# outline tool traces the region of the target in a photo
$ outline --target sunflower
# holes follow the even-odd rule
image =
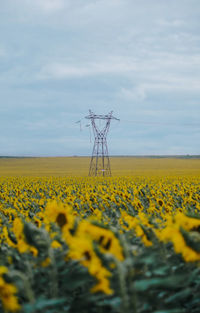
[[[62,232],[64,237],[65,237],[71,234],[68,232],[73,228],[75,217],[72,213],[72,211],[71,207],[60,202],[58,203],[54,200],[55,201],[48,202],[43,216],[44,216],[44,221],[48,223],[54,223],[58,225]]]
[[[0,266],[0,298],[2,302],[4,309],[7,311],[15,312],[19,310],[20,308],[16,295],[17,291],[17,288],[12,284],[8,283],[4,280],[3,275],[4,274],[8,272],[8,270],[6,267],[2,266]]]
[[[102,252],[105,253],[109,252],[110,253],[118,259],[118,260],[123,261],[124,259],[122,248],[119,242],[119,241],[111,230],[93,224],[85,220],[80,223],[78,228],[77,233],[80,237],[83,236],[87,237],[90,239],[95,241],[100,247]]]
[[[165,226],[163,229],[155,230],[155,232],[158,237],[161,241],[166,242],[170,241],[173,243],[174,249],[176,253],[181,253],[186,262],[190,262],[200,260],[200,253],[194,250],[190,247],[187,244],[181,232],[181,228],[187,231],[193,231],[195,228],[200,226],[200,220],[198,219],[192,218],[187,216],[182,213],[177,213],[176,215],[167,219]]]
[[[106,294],[111,294],[114,292],[113,291],[110,287],[110,283],[109,278],[112,274],[104,267],[103,266],[101,261],[94,251],[93,248],[93,243],[91,239],[82,235],[78,234],[75,236],[71,237],[71,238],[68,243],[69,247],[69,251],[66,257],[66,260],[71,259],[79,261],[84,267],[88,268],[89,273],[94,277],[97,279],[97,283],[91,290],[91,292],[96,292],[100,291],[105,293]]]

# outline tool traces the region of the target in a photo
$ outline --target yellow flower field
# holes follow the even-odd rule
[[[198,312],[199,306],[200,262],[200,159],[174,159],[112,158],[113,177],[103,178],[87,177],[89,158],[31,158],[29,159],[0,159],[1,174],[0,183],[0,312],[82,312],[86,313],[119,312],[145,312]]]
[[[47,177],[54,176],[87,176],[89,167],[90,159],[89,157],[51,157],[41,158],[33,157],[31,158],[0,158],[0,170],[1,176],[12,176],[10,177],[21,176]],[[192,176],[200,176],[200,159],[174,158],[164,158],[130,157],[111,157],[111,168],[113,176],[165,176]]]

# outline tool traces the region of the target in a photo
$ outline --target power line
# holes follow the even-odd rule
[[[200,124],[190,123],[184,123],[180,124],[171,122],[162,122],[146,121],[126,120],[120,119],[121,122],[129,123],[140,124],[151,125],[168,126],[178,126],[180,127],[185,126],[196,127],[200,127]]]
[[[120,122],[142,125],[154,125],[161,126],[178,127],[200,127],[200,124],[196,123],[183,123],[179,124],[174,122],[160,122],[150,121],[132,120],[128,120],[120,119]],[[75,122],[80,124],[80,130],[82,130],[81,126],[81,122],[84,119],[81,119],[81,120],[77,122]],[[88,127],[87,125],[84,126]]]

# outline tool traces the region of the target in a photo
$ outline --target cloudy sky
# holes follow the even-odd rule
[[[200,0],[194,0],[0,0],[0,155],[51,156],[78,155],[90,155],[92,148],[88,123],[84,118],[90,109],[98,114],[106,114],[112,110],[114,115],[121,120],[112,122],[108,138],[109,150],[110,154],[150,155],[161,154],[200,154],[200,14]]]

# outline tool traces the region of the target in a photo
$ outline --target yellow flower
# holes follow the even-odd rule
[[[178,213],[173,217],[169,218],[166,222],[165,228],[159,230],[155,230],[156,235],[157,235],[160,240],[166,242],[170,241],[173,243],[174,249],[176,253],[181,253],[186,262],[190,262],[200,260],[200,253],[194,251],[191,247],[187,246],[183,236],[180,231],[180,227],[181,227],[188,231],[200,225],[200,220],[193,218],[188,217],[186,216],[182,213]]]
[[[107,269],[103,267],[101,261],[97,256],[93,250],[92,240],[88,238],[81,236],[75,236],[73,237],[72,237],[68,244],[69,244],[69,251],[67,256],[66,259],[70,258],[71,259],[79,261],[82,265],[88,268],[89,273],[97,279],[98,283],[91,290],[91,292],[94,292],[101,291],[107,294],[109,294],[113,293],[112,289],[110,287],[109,276],[111,276],[111,274]]]
[[[135,232],[136,236],[141,237],[142,240],[146,247],[147,246],[151,246],[152,244],[153,243],[149,240],[148,239],[143,230],[140,224],[142,224],[146,226],[150,226],[148,222],[147,217],[143,214],[145,213],[140,213],[138,217],[138,218],[130,216],[126,212],[122,212],[122,221],[124,221],[127,225],[128,223],[128,227],[124,226],[126,227],[122,226],[126,229],[129,230],[133,229]]]
[[[47,203],[47,205],[44,214],[45,221],[50,223],[51,222],[56,223],[61,229],[64,235],[68,236],[67,235],[68,231],[73,228],[73,226],[75,218],[72,212],[72,208],[69,206],[65,205],[62,203],[58,203],[55,201],[51,201]]]
[[[41,264],[42,267],[47,267],[51,262],[51,260],[48,256]]]
[[[102,278],[104,279],[99,280],[99,281],[91,290],[92,293],[98,292],[102,292],[108,295],[109,295],[113,294],[113,290],[110,287],[110,285],[108,279]]]
[[[57,249],[57,248],[61,248],[63,246],[56,240],[55,240],[51,243],[51,247]]]
[[[4,266],[0,266],[0,275],[4,275],[3,274],[8,272],[8,269]]]
[[[19,304],[16,296],[17,290],[15,286],[11,284],[5,282],[2,276],[2,275],[8,271],[6,267],[2,266],[0,268],[0,298],[2,302],[4,309],[9,311],[14,312],[18,311],[20,309],[20,305]]]
[[[101,251],[105,253],[109,252],[110,253],[118,259],[118,260],[123,261],[124,259],[122,248],[120,244],[118,239],[115,236],[111,230],[103,228],[104,227],[97,226],[85,220],[80,223],[78,228],[77,233],[81,238],[81,236],[85,236],[87,237],[91,240],[93,240],[97,242],[101,248]]]

